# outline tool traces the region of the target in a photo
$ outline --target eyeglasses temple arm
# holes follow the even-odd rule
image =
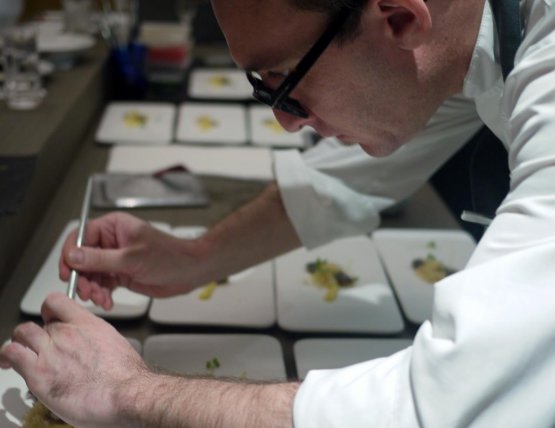
[[[307,55],[301,60],[295,69],[281,84],[275,92],[279,95],[272,101],[272,107],[278,107],[284,99],[288,97],[291,91],[298,83],[312,66],[335,37],[341,27],[352,12],[352,8],[343,8],[335,17],[333,21],[319,39],[314,44]]]

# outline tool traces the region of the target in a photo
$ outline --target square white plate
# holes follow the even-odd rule
[[[187,335],[169,334],[151,336],[144,342],[143,353],[145,360],[164,369],[182,374],[195,375],[205,375],[210,374],[206,367],[207,361],[217,358],[221,366],[212,373],[216,376],[241,377],[256,380],[286,380],[286,373],[281,346],[275,337],[263,335],[233,334],[225,335],[203,335],[193,334]]]
[[[254,105],[249,107],[249,125],[251,141],[255,145],[278,147],[294,147],[303,148],[307,146],[308,140],[304,138],[306,133],[311,131],[303,130],[292,133],[285,130],[276,119],[270,107]]]
[[[61,234],[48,257],[47,258],[21,301],[20,307],[23,312],[30,315],[40,315],[41,306],[47,295],[53,292],[66,292],[67,287],[67,283],[62,282],[59,278],[58,262],[63,246],[66,237],[74,228],[78,227],[79,222],[75,220],[69,223]],[[136,318],[145,315],[147,312],[150,301],[149,297],[133,292],[125,288],[120,287],[113,292],[114,306],[111,311],[105,311],[91,302],[84,302],[77,297],[77,300],[92,312],[105,318],[120,319]],[[166,225],[166,231],[170,229]],[[157,226],[163,229],[165,228],[161,226]]]
[[[244,71],[231,68],[214,69],[198,68],[192,71],[190,75],[188,89],[188,95],[193,98],[203,99],[228,100],[239,100],[250,99],[253,89],[247,79]]]
[[[413,340],[405,339],[344,339],[338,338],[336,339],[305,339],[297,341],[294,345],[294,353],[297,372],[299,379],[304,379],[310,370],[329,369],[335,369],[344,367],[377,358],[386,357],[411,345]]]
[[[421,279],[416,274],[412,266],[413,261],[417,259],[425,259],[430,254],[447,267],[457,271],[464,268],[475,248],[475,243],[472,237],[464,231],[453,230],[397,229],[380,229],[373,232],[373,238],[390,279],[400,301],[401,306],[407,318],[411,321],[418,324],[430,319],[432,312],[434,290],[433,285]]]
[[[164,324],[179,324],[214,325],[263,328],[273,325],[276,320],[276,315],[274,298],[273,263],[267,262],[230,276],[227,284],[217,286],[210,298],[205,300],[199,298],[205,287],[193,291],[189,294],[163,299],[154,299],[149,312],[149,318],[156,322]],[[196,238],[202,233],[202,228],[184,228],[174,228],[172,233],[181,238]]]
[[[238,105],[231,105],[200,103],[185,103],[180,105],[176,139],[180,142],[191,143],[238,144],[245,144],[247,141],[246,122],[246,112],[245,107]]]
[[[339,240],[312,250],[298,249],[277,259],[276,268],[278,323],[283,329],[297,331],[388,333],[395,333],[403,330],[404,324],[393,294],[382,268],[373,242],[365,236]],[[325,291],[310,283],[309,275],[306,271],[306,264],[321,259],[340,265],[348,275],[359,278],[353,287],[340,289],[337,299],[331,302],[324,300]]]
[[[132,144],[169,144],[173,139],[173,134],[176,110],[175,106],[169,103],[112,102],[107,106],[96,134],[97,143],[113,144],[117,143]]]
[[[0,428],[10,428],[21,427],[23,418],[31,408],[33,404],[33,400],[29,399],[27,395],[28,389],[25,382],[21,376],[13,370],[0,370]],[[128,339],[137,352],[141,353],[141,345],[139,341],[135,339],[129,338]]]

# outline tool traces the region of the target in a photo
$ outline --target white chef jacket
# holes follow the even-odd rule
[[[326,225],[334,228],[325,239],[375,225],[377,212],[392,200],[403,197],[424,181],[432,171],[478,129],[480,118],[503,141],[508,150],[511,173],[510,191],[466,268],[436,284],[432,319],[421,326],[412,346],[389,357],[369,361],[342,369],[310,371],[297,393],[294,405],[295,428],[355,427],[427,427],[542,428],[555,427],[555,10],[551,0],[521,0],[526,35],[517,53],[514,69],[504,84],[497,60],[497,43],[490,5],[486,3],[479,35],[462,94],[446,102],[419,136],[388,159],[361,160],[355,148],[346,149],[338,161],[324,151],[306,154],[308,166],[300,167],[301,160],[290,153],[282,155],[298,164],[288,168],[278,160],[276,170],[283,186],[285,205],[305,243],[316,245],[320,240],[314,236],[326,222],[355,220],[354,227]],[[368,169],[368,184],[357,178],[353,182],[353,189],[336,199],[332,194],[343,188],[340,182],[322,175],[309,167],[320,165],[333,171],[336,176],[350,181],[355,177],[348,172],[351,163],[358,172]],[[308,194],[309,208],[302,208],[309,219],[303,221],[292,204],[302,191]],[[379,197],[364,197],[357,202],[355,193],[364,192],[375,189]],[[309,214],[313,208],[325,211],[323,221]],[[342,202],[354,203],[355,208],[339,208]],[[287,168],[294,172],[294,177],[285,177]],[[362,210],[372,211],[372,215],[361,215]],[[300,184],[295,194],[294,179]]]

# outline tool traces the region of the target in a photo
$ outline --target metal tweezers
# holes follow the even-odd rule
[[[90,208],[90,203],[93,184],[93,178],[92,176],[88,178],[86,190],[82,204],[81,212],[80,221],[76,243],[78,248],[81,248],[83,246],[88,216]],[[67,296],[71,299],[75,299],[76,295],[77,285],[79,277],[78,273],[74,268],[71,271],[67,289]]]

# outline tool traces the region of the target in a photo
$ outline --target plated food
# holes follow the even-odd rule
[[[209,77],[208,81],[210,86],[216,88],[221,88],[226,86],[230,86],[232,84],[232,80],[228,77],[229,76],[216,74],[210,77]]]
[[[247,143],[246,110],[244,106],[240,104],[227,104],[192,102],[185,102],[179,107],[178,121],[176,135],[177,141],[185,143],[202,144],[232,145]]]
[[[24,417],[22,424],[22,428],[65,428],[72,427],[71,425],[67,424],[50,411],[44,404],[37,400],[29,412]]]
[[[146,124],[148,120],[148,116],[147,115],[135,110],[131,110],[124,113],[123,117],[123,121],[125,125],[129,127],[134,128],[138,127],[143,128]]]
[[[226,285],[228,284],[228,280],[226,277],[226,279],[219,281],[213,281],[207,284],[202,287],[198,297],[201,300],[209,300],[212,296],[215,291],[219,286]]]
[[[277,134],[284,134],[285,130],[277,120],[278,119],[272,118],[267,118],[263,120],[262,125],[271,132]]]
[[[212,129],[217,128],[219,124],[217,120],[207,115],[201,115],[196,118],[196,122],[195,122],[200,131],[205,132],[211,131]]]
[[[206,369],[208,373],[209,374],[213,376],[218,368],[220,368],[221,365],[219,360],[216,356],[214,358],[207,360],[205,364]]]
[[[44,404],[40,402],[31,394],[25,381],[14,369],[9,369],[5,370],[0,370],[0,428],[15,428],[19,427],[30,428],[65,428],[72,426],[62,421],[48,410]],[[132,347],[140,354],[142,354],[142,345],[136,338],[127,338]]]
[[[310,276],[311,282],[319,288],[322,288],[326,290],[324,301],[331,302],[336,300],[340,288],[347,287],[352,287],[358,279],[349,275],[338,265],[319,258],[312,262],[306,263],[306,269]]]
[[[214,68],[197,68],[191,71],[189,82],[188,95],[194,99],[217,100],[245,100],[251,98],[252,88],[243,71],[238,69],[230,68],[212,69]]]
[[[106,107],[96,133],[95,138],[98,143],[107,144],[169,144],[173,139],[176,108],[172,103],[145,102],[110,102]]]
[[[397,294],[402,308],[406,316],[411,322],[419,324],[431,318],[433,309],[435,286],[430,286],[465,267],[476,245],[472,237],[462,230],[404,229],[379,229],[373,233],[373,239],[377,246],[382,260]]]
[[[435,241],[429,241],[426,245],[426,247],[429,251],[425,258],[415,258],[411,264],[415,273],[419,278],[428,283],[433,284],[456,272],[457,270],[447,266],[441,261],[437,257],[433,252],[437,249],[437,245]]]
[[[276,317],[274,290],[273,265],[270,261],[217,281],[212,281],[204,285],[199,289],[187,294],[166,298],[154,299],[149,312],[150,319],[158,323],[167,324],[210,325],[265,328],[275,323]]]
[[[403,320],[372,241],[366,235],[338,240],[310,250],[299,248],[276,259],[276,271],[278,323],[284,330],[324,332],[396,333],[403,329]]]
[[[304,129],[297,132],[287,132],[275,117],[271,108],[259,105],[253,105],[248,107],[248,118],[250,138],[254,145],[289,148],[292,147],[305,148],[309,142],[306,135],[311,131]]]

